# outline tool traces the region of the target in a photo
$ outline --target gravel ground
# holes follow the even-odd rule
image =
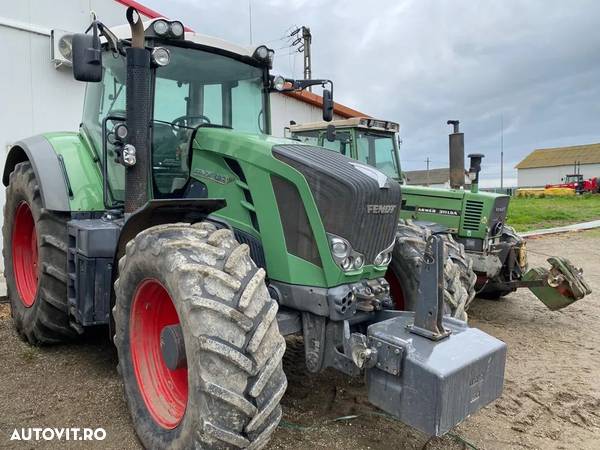
[[[476,300],[470,311],[471,324],[505,341],[509,347],[504,394],[500,399],[460,425],[449,435],[431,440],[406,426],[382,416],[368,404],[363,380],[350,380],[332,371],[311,377],[294,365],[299,347],[292,342],[285,362],[290,385],[283,401],[284,418],[271,443],[272,449],[383,449],[396,448],[457,449],[469,448],[488,449],[552,448],[561,449],[599,449],[600,444],[600,326],[597,319],[600,315],[600,230],[543,237],[528,240],[531,265],[543,264],[547,255],[562,253],[582,268],[595,293],[562,311],[550,312],[528,292],[522,291],[499,302]],[[92,448],[135,449],[139,448],[122,395],[121,385],[116,369],[116,354],[101,331],[90,335],[81,343],[40,349],[31,347],[20,341],[12,327],[8,305],[2,304],[0,311],[0,448]],[[8,441],[14,427],[103,427],[108,435],[103,442],[59,442],[20,443]],[[336,419],[345,416],[359,416],[354,418]]]

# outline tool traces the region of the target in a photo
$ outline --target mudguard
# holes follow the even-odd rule
[[[77,212],[104,211],[102,183],[99,161],[89,143],[81,133],[71,132],[61,132],[34,136],[15,143],[8,152],[3,173],[3,182],[6,187],[9,182],[9,177],[16,164],[26,161],[30,162],[34,171],[40,190],[43,208],[60,212]]]
[[[69,195],[70,196],[64,163],[61,163],[50,142],[43,135],[37,135],[20,141],[14,144],[8,152],[2,178],[4,186],[8,186],[10,174],[19,162],[30,161],[39,184],[43,207],[49,210],[58,211],[70,211]]]

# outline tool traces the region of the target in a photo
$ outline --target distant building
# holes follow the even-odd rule
[[[437,169],[404,171],[405,181],[406,185],[425,186],[439,188],[450,188],[450,168],[435,168]],[[465,187],[469,186],[469,181],[465,176]]]
[[[542,187],[548,184],[559,184],[565,175],[575,173],[576,163],[579,171],[585,179],[593,177],[600,177],[600,143],[593,144],[554,148],[536,149],[515,166],[518,173],[518,187]]]

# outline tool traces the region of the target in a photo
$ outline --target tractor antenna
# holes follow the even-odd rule
[[[503,113],[501,116],[501,141],[500,162],[500,185],[501,191],[503,188],[504,169],[503,164],[504,155],[503,146]]]
[[[248,0],[249,20],[249,29],[250,45],[252,45],[253,41],[252,22],[252,4],[251,6],[252,0]]]

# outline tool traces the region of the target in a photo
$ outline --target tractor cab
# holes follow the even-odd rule
[[[569,174],[564,177],[562,181],[566,184],[575,183],[579,183],[583,182],[583,175],[579,174]]]
[[[189,197],[194,186],[190,179],[191,146],[199,128],[214,128],[231,130],[249,135],[270,135],[270,117],[269,94],[272,90],[295,90],[331,82],[327,80],[290,80],[270,75],[275,51],[265,46],[244,47],[216,38],[189,31],[178,21],[169,21],[161,18],[141,23],[142,45],[151,55],[147,82],[149,119],[150,163],[151,179],[148,191],[154,199]],[[100,23],[99,30],[103,35],[98,51],[97,66],[102,68],[102,75],[87,86],[81,131],[104,160],[103,175],[105,179],[104,198],[106,208],[118,207],[124,203],[126,168],[135,163],[123,149],[127,136],[127,63],[126,48],[133,44],[131,27],[127,25],[115,27],[109,30]],[[205,196],[205,192],[196,189],[192,196]],[[332,101],[324,103],[324,111],[332,108]]]
[[[363,117],[354,118],[324,122],[309,123],[298,125],[290,125],[290,131],[294,138],[306,143],[321,146],[376,168],[392,179],[401,180],[401,175],[397,134],[399,127],[398,123]]]
[[[184,196],[189,186],[189,151],[194,131],[199,127],[225,128],[252,134],[268,134],[270,121],[268,104],[269,86],[269,72],[273,57],[273,51],[264,46],[249,49],[195,33],[186,32],[180,22],[160,19],[145,24],[145,46],[151,48],[151,69],[148,89],[153,91],[150,113],[151,168],[152,176],[151,189],[153,198],[176,198]],[[106,207],[114,207],[124,202],[126,169],[120,149],[126,128],[120,126],[126,122],[127,76],[126,56],[105,41],[101,48],[103,76],[100,82],[88,84],[83,115],[82,131],[89,139],[98,154],[104,153],[106,182],[105,199]],[[130,39],[129,25],[112,29],[118,39]]]

